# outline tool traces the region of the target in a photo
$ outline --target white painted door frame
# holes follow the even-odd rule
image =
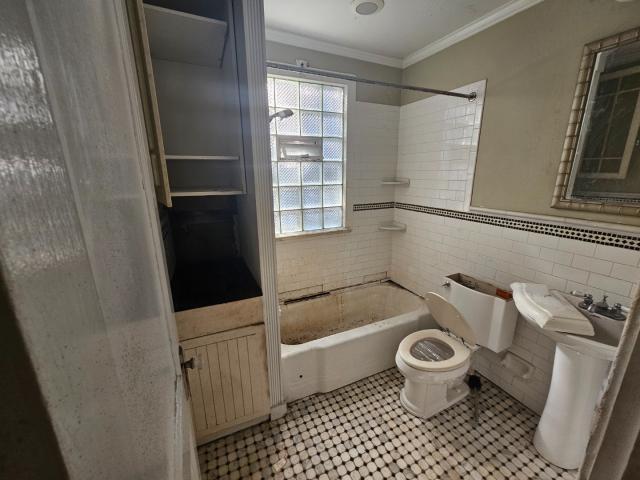
[[[266,70],[265,30],[263,0],[240,0],[242,7],[242,23],[241,30],[244,37],[246,56],[242,61],[246,62],[250,115],[249,121],[252,138],[252,151],[258,228],[261,280],[264,299],[264,309],[272,418],[278,418],[287,411],[281,381],[281,356],[276,261],[270,153],[270,143],[268,117],[268,103],[266,89]]]
[[[596,410],[596,417],[584,460],[578,475],[578,480],[621,480],[637,478],[637,473],[631,469],[638,468],[639,460],[633,457],[640,445],[640,412],[638,408],[638,392],[640,392],[640,321],[640,291],[637,291],[634,298],[624,327],[615,359],[611,368],[603,396]]]

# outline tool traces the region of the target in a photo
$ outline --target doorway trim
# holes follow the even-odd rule
[[[246,55],[248,94],[250,109],[249,120],[252,139],[252,152],[256,203],[261,279],[263,295],[270,397],[271,401],[271,418],[278,418],[286,414],[286,405],[282,388],[280,364],[281,359],[280,334],[278,311],[277,275],[270,156],[270,148],[266,83],[267,74],[266,63],[265,30],[263,0],[242,0],[242,13],[243,31]]]
[[[640,336],[640,289],[635,294],[621,337],[617,353],[610,371],[602,398],[596,410],[596,417],[582,466],[579,471],[577,480],[617,480],[626,478],[625,473],[629,465],[634,449],[638,447],[640,427],[640,412],[637,408],[637,394],[640,388],[640,345],[637,341]]]

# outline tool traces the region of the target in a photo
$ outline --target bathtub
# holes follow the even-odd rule
[[[339,290],[319,297],[288,303],[281,306],[280,322],[282,349],[282,375],[286,401],[292,401],[320,392],[327,392],[395,366],[395,354],[400,341],[408,334],[421,329],[436,327],[421,298],[391,282],[384,282]]]

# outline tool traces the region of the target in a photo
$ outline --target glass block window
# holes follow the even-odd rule
[[[344,187],[344,163],[346,118],[344,114],[346,102],[346,88],[334,85],[269,75],[267,82],[270,115],[284,109],[291,109],[294,115],[283,119],[277,118],[270,123],[275,231],[277,235],[286,235],[344,227]],[[304,145],[315,142],[316,148],[305,152]],[[297,137],[302,147],[285,148],[295,142]]]

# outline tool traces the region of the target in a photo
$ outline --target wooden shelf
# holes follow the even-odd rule
[[[383,231],[391,231],[402,232],[406,231],[406,225],[404,224],[399,223],[395,222],[388,222],[390,223],[385,223],[381,224],[378,226],[378,230]]]
[[[171,193],[171,197],[188,197],[211,196],[224,196],[241,195],[245,193],[243,190],[235,188],[212,188],[206,187],[198,188],[194,187],[188,189],[184,188],[172,189]]]
[[[166,154],[165,157],[168,160],[179,160],[190,161],[237,161],[240,159],[239,156],[232,156],[218,155],[214,156],[206,155],[172,155]]]
[[[409,186],[410,184],[410,179],[404,178],[390,178],[388,179],[383,179],[381,182],[382,185],[403,186]]]
[[[176,62],[193,64],[219,68],[223,54],[227,29],[227,23],[223,21],[177,11],[161,7],[145,4],[144,9],[148,32],[150,48],[152,58]]]

